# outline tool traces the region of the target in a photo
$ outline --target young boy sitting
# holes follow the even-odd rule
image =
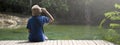
[[[31,8],[32,12],[32,17],[28,20],[27,27],[27,28],[29,32],[29,38],[28,38],[30,42],[42,42],[46,40],[48,38],[44,35],[43,26],[45,23],[49,23],[54,21],[54,19],[50,13],[44,8],[39,7],[38,5],[35,5]],[[46,15],[47,16],[42,16],[41,13],[45,13]]]

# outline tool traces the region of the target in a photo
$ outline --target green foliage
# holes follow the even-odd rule
[[[106,41],[107,40],[110,41],[115,42],[119,40],[120,36],[115,30],[111,29],[109,29],[107,33],[106,32],[104,37]]]
[[[120,12],[116,11],[111,11],[113,12],[108,12],[104,14],[106,18],[113,20],[120,20]]]
[[[11,5],[17,5],[25,7],[29,7],[30,5],[29,4],[29,0],[9,0],[5,1],[5,2]]]
[[[115,7],[115,8],[120,9],[120,4],[117,4],[116,2]]]
[[[109,19],[113,21],[116,20],[120,20],[120,12],[118,11],[110,11],[112,12],[108,12],[104,13],[105,18],[101,21],[99,27],[102,28],[102,26],[105,22],[108,18]],[[119,8],[120,5],[116,4],[115,3],[115,8]],[[111,28],[112,25],[114,24],[110,25]]]
[[[119,28],[120,26],[120,24],[112,23],[111,22],[110,26],[112,29],[117,28]]]
[[[49,8],[53,7],[51,8],[55,8],[56,11],[59,11],[63,10],[68,11],[69,10],[68,7],[69,9],[67,2],[67,0],[43,0],[39,3],[42,4],[43,7]]]
[[[106,20],[107,19],[103,19],[100,23],[99,28],[102,28],[104,23]]]
[[[117,33],[115,29],[119,29],[120,28],[120,24],[114,23],[110,23],[109,25],[110,29],[106,32],[108,33],[105,33],[104,38],[106,40],[114,42],[118,44],[120,44],[120,34],[118,32]],[[118,11],[110,11],[112,12],[108,12],[104,14],[105,17],[101,22],[99,26],[101,29],[102,27],[102,26],[108,18],[109,20],[113,21],[117,21],[116,20],[120,21],[120,12]],[[115,4],[115,8],[120,9],[120,5],[119,4]]]
[[[120,12],[114,11],[110,12],[108,12],[104,14],[106,18],[109,18],[116,15],[119,15]]]
[[[54,0],[43,0],[39,3],[42,4],[43,8],[44,7],[48,8],[53,5],[51,4],[54,3]]]
[[[109,19],[113,20],[120,20],[120,16],[114,16]]]

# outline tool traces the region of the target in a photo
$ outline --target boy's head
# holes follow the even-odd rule
[[[31,7],[32,12],[32,16],[36,16],[40,15],[42,11],[41,9],[42,8],[37,5],[33,5],[32,9]]]

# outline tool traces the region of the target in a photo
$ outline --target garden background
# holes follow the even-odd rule
[[[44,28],[45,32],[45,33],[51,40],[62,39],[60,40],[64,39],[71,40],[69,39],[82,40],[87,40],[85,39],[92,40],[98,40],[100,39],[109,41],[113,42],[117,44],[120,44],[120,12],[120,0],[0,0],[0,40],[27,40],[28,34],[26,27],[26,24],[29,17],[30,19],[31,13],[31,7],[35,4],[37,4],[42,7],[47,9],[53,16],[55,19],[54,23],[47,25],[46,24]]]

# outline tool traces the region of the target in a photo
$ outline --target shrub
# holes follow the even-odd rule
[[[120,29],[120,24],[118,23],[113,22],[115,23],[111,22],[110,22],[109,27],[110,27],[106,33],[105,32],[104,39],[106,40],[117,43],[118,44],[120,44],[120,35],[117,31],[116,29]],[[118,11],[110,11],[112,12],[108,12],[104,14],[105,17],[101,22],[99,26],[99,28],[102,28],[104,23],[106,23],[104,22],[108,20],[106,19],[108,19],[112,21],[120,21],[120,12]],[[120,5],[119,4],[115,4],[115,7],[116,9],[120,9]]]
[[[115,30],[111,29],[110,28],[107,32],[106,34],[105,32],[104,39],[106,40],[117,43],[118,44],[120,44],[120,36]]]

